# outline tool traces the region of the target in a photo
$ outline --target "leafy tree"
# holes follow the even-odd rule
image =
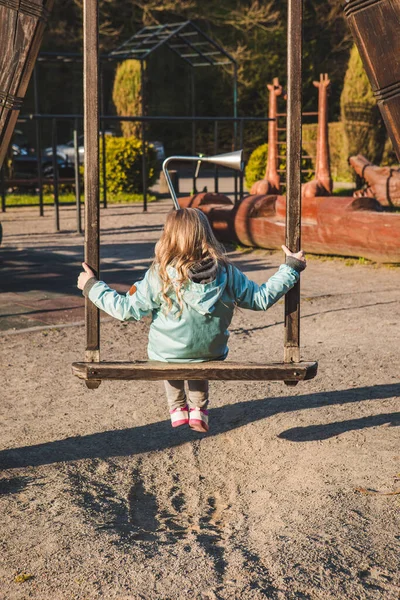
[[[145,25],[160,24],[188,19],[194,20],[207,34],[221,44],[237,60],[239,84],[239,115],[254,116],[266,116],[268,109],[268,96],[266,84],[277,76],[285,83],[287,42],[286,37],[287,0],[218,0],[121,0],[117,3],[107,0],[99,0],[100,24],[100,53],[107,53],[125,41]],[[311,82],[318,78],[320,72],[328,72],[332,83],[330,106],[330,121],[340,117],[340,96],[351,43],[348,29],[340,3],[335,0],[309,0],[305,3],[304,24],[303,97],[305,110],[316,110],[318,96]],[[166,48],[156,52],[150,59],[146,73],[146,95],[149,115],[190,115],[190,91],[188,67]],[[78,113],[82,111],[82,64],[51,65],[41,63],[39,71],[41,111],[49,113]],[[82,52],[82,0],[57,0],[44,39],[43,50],[53,51]],[[228,66],[225,71],[218,69],[197,69],[195,75],[197,96],[196,113],[200,115],[232,115],[232,72]],[[167,146],[175,135],[183,148],[190,148],[190,128],[178,126],[150,124],[148,128],[148,139],[162,139]],[[115,110],[112,95],[117,63],[104,61],[102,65],[105,93],[104,102],[105,112],[109,114]],[[254,147],[264,140],[255,126],[249,145]],[[198,124],[197,130],[204,140],[212,137],[212,130]],[[25,105],[27,112],[33,111],[33,95],[31,91]],[[60,137],[68,135],[64,130],[69,124],[60,123]]]

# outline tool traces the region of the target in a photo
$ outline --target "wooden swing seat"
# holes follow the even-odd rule
[[[263,364],[259,363],[244,363],[224,361],[213,361],[194,363],[171,363],[151,361],[144,361],[128,362],[120,361],[118,362],[75,362],[72,366],[73,374],[82,379],[88,381],[115,380],[191,380],[195,379],[222,380],[263,380],[293,382],[312,379],[317,375],[318,362],[278,363]]]

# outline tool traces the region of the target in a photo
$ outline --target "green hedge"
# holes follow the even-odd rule
[[[373,163],[380,164],[384,149],[386,137],[386,130],[359,54],[355,44],[351,51],[341,96],[341,120],[344,125],[344,130],[348,156],[352,156],[361,153]]]
[[[114,137],[108,136],[105,138],[106,150],[106,169],[107,191],[112,194],[127,193],[143,193],[142,174],[142,142],[138,139],[134,137]],[[157,178],[157,163],[156,152],[152,145],[148,145],[147,152],[147,176],[148,186],[154,184]],[[102,156],[102,140],[100,140],[100,156]],[[102,185],[102,168],[100,168],[100,180]]]
[[[353,182],[353,172],[348,163],[348,153],[346,140],[343,123],[339,122],[333,122],[328,124],[329,134],[329,142],[331,171],[333,181]],[[318,123],[312,123],[303,125],[302,132],[302,140],[303,148],[314,158],[313,162],[315,166],[316,149],[317,133]]]
[[[248,191],[254,183],[264,178],[268,155],[268,142],[257,147],[252,153],[248,161],[245,171],[245,180]],[[286,144],[280,144],[278,147],[279,151],[278,170],[286,170]],[[302,159],[301,168],[310,170],[314,168],[311,159],[303,157]],[[313,178],[313,172],[309,172],[307,173],[302,173],[302,182],[306,182]],[[285,173],[280,172],[281,178],[281,182],[285,183]],[[309,154],[303,147],[302,154],[305,156]]]

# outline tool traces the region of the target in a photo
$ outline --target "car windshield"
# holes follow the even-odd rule
[[[84,137],[83,135],[82,135],[78,137],[78,146],[83,145]],[[73,147],[74,145],[74,140],[72,140],[65,144],[65,145],[69,147]]]

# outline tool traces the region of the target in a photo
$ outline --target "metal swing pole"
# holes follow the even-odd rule
[[[84,47],[84,149],[84,186],[85,208],[85,261],[99,278],[99,221],[100,217],[99,202],[99,59],[98,36],[99,27],[98,12],[98,0],[84,0],[83,7]],[[99,310],[86,297],[85,302],[86,343],[85,361],[90,362],[100,362],[100,329]],[[100,382],[96,383],[87,387],[98,387]]]
[[[287,62],[288,81],[287,90],[287,158],[286,181],[286,229],[285,244],[293,252],[300,251],[301,221],[301,174],[302,118],[302,38],[303,0],[288,0]],[[284,362],[300,362],[300,281],[285,295],[285,323]]]

